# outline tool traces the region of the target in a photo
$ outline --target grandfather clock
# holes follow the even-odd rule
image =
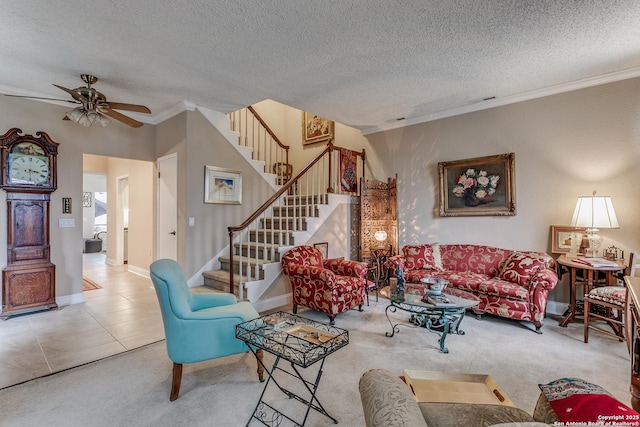
[[[10,316],[40,310],[58,308],[55,299],[55,265],[50,262],[49,223],[49,212],[50,194],[57,189],[56,176],[56,160],[58,143],[52,141],[45,132],[37,132],[35,136],[22,134],[21,129],[13,128],[0,138],[1,166],[0,186],[7,192],[7,264],[2,273],[2,310],[0,318],[5,319]]]

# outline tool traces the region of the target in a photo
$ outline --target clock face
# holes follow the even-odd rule
[[[9,155],[9,170],[8,176],[10,184],[37,185],[48,184],[49,174],[49,161],[48,157],[24,154],[12,154]]]

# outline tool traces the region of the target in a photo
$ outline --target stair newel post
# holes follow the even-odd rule
[[[229,260],[230,266],[229,271],[230,271],[229,275],[229,279],[230,293],[234,295],[234,270],[233,266],[234,264],[233,243],[234,235],[233,237],[233,232],[229,227],[228,231],[230,244],[229,245],[230,255]]]
[[[327,144],[329,149],[328,151],[329,155],[328,166],[328,182],[327,193],[333,193],[332,174],[332,160],[333,144],[333,140],[329,140],[328,144]]]

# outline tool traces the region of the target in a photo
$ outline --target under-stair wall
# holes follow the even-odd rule
[[[164,150],[168,153],[177,151],[178,157],[178,234],[180,261],[190,286],[203,285],[202,272],[217,267],[215,260],[219,254],[228,253],[228,238],[227,227],[241,218],[246,217],[256,210],[274,190],[273,178],[262,176],[258,166],[254,165],[232,142],[238,136],[230,133],[228,121],[223,113],[198,108],[193,111],[189,111],[178,121],[186,121],[184,140],[175,142],[175,149],[169,146]],[[204,203],[204,189],[205,167],[208,165],[240,171],[243,183],[241,205]],[[194,226],[189,226],[189,218],[193,218]],[[222,124],[222,130],[217,129]]]

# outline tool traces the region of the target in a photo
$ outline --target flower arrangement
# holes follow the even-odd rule
[[[452,189],[453,194],[457,197],[463,199],[463,203],[467,206],[476,206],[493,201],[492,195],[496,192],[496,188],[500,177],[497,175],[488,175],[487,171],[483,170],[478,170],[470,168],[464,173],[459,176],[456,183]]]

